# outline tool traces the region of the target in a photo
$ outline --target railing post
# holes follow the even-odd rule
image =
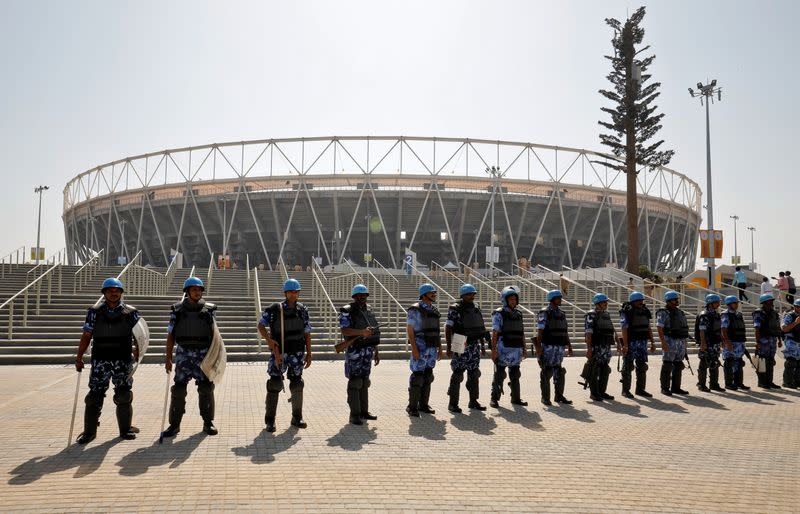
[[[12,338],[13,327],[14,309],[14,301],[10,301],[12,302],[9,304],[9,308],[8,331],[8,339],[11,340]]]

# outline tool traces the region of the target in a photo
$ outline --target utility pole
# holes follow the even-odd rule
[[[699,82],[697,84],[698,91],[689,88],[690,95],[694,98],[700,98],[701,105],[705,104],[706,112],[706,148],[707,194],[708,229],[712,235],[714,228],[713,217],[713,201],[712,188],[711,165],[710,134],[710,121],[709,104],[713,102],[715,94],[720,102],[721,100],[721,88],[717,86],[717,82],[715,78],[709,83],[705,85]],[[709,265],[709,289],[715,290],[716,281],[715,259],[712,257],[707,260]],[[713,239],[711,242],[711,250],[713,256]]]
[[[754,253],[754,233],[756,229],[755,228],[755,227],[750,226],[752,227],[747,227],[751,234],[751,258],[750,269],[751,271],[755,271],[756,263],[755,264]]]
[[[36,187],[34,191],[39,195],[38,208],[37,232],[36,245],[36,256],[35,263],[38,265],[40,262],[40,240],[41,218],[41,211],[42,195],[43,191],[50,189],[45,185],[41,185]]]
[[[734,220],[734,256],[739,257],[738,250],[737,226],[737,223],[739,219],[740,219],[738,215],[733,215],[728,217]],[[739,262],[735,263],[733,264],[739,264]],[[739,260],[741,260],[740,257]]]

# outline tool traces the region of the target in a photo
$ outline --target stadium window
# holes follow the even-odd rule
[[[400,239],[402,240],[406,240],[407,236],[406,238],[407,234],[406,231],[401,231],[400,234]]]
[[[440,240],[442,241],[446,241],[448,237],[446,232],[440,232]]]

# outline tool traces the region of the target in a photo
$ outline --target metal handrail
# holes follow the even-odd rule
[[[61,294],[61,273],[62,265],[58,262],[19,291],[0,305],[0,311],[9,305],[7,334],[10,341],[13,337],[14,309],[14,301],[21,295],[23,295],[23,315],[22,326],[27,327],[28,311],[28,301],[29,291],[35,284],[36,288],[36,315],[40,315],[41,297],[41,286],[46,276],[48,280],[47,302],[50,303],[52,296],[52,280],[57,268],[59,277],[58,282],[58,293]]]
[[[384,270],[389,277],[397,284],[399,284],[399,280],[386,268],[376,259],[373,258],[372,261],[377,264],[380,268]]]
[[[282,256],[280,256],[278,260],[278,267],[281,272],[284,281],[289,279],[289,274]]]
[[[414,271],[425,278],[426,281],[436,287],[437,291],[441,291],[443,292],[454,301],[459,300],[453,296],[440,286],[427,275],[416,267],[412,262],[411,266]]]
[[[612,280],[599,280],[601,282],[606,282],[610,285],[614,287],[623,288],[631,292],[636,291],[640,292],[645,297],[645,301],[650,300],[654,303],[658,303],[660,301],[653,296],[647,295],[644,292],[640,291],[634,287],[632,288],[624,284],[620,284]],[[598,281],[598,279],[593,277],[590,277],[588,273],[582,270],[576,269],[571,268],[567,266],[561,266],[565,269],[572,272],[584,275],[588,281],[589,280]],[[597,269],[592,271],[598,271]]]
[[[57,268],[61,265],[59,264],[55,264],[51,267],[41,275],[25,286],[25,287],[1,304],[0,305],[0,311],[7,305],[11,302],[15,300],[18,296],[26,292],[30,288],[42,280],[46,276],[53,272]]]
[[[260,288],[258,276],[258,271],[255,266],[253,269],[253,274],[254,278],[253,282],[255,306],[256,312],[256,320],[263,314],[262,306]],[[262,338],[257,329],[256,332],[256,336],[258,343],[258,349],[257,353],[260,355],[262,352]]]
[[[75,272],[73,278],[73,294],[77,293],[78,289],[78,284],[82,288],[87,284],[89,279],[95,275],[96,271],[100,264],[100,259],[103,253],[104,249],[101,249]]]
[[[13,261],[13,257],[16,257],[16,266],[19,266],[20,262],[20,258],[19,253],[22,249],[22,259],[24,263],[25,251],[25,247],[24,245],[13,250],[7,255],[0,258],[0,278],[4,278],[6,270],[5,269],[7,264],[10,272],[12,271],[15,264]],[[6,263],[6,257],[8,257],[8,263]]]
[[[212,278],[214,267],[214,256],[215,255],[211,254],[205,287],[206,293],[210,294]]]
[[[359,277],[359,281],[363,282],[364,281],[363,277],[360,272],[357,271],[351,263],[349,259],[344,259],[344,263],[352,270],[353,274],[354,274]]]
[[[590,295],[594,295],[596,292],[592,290],[586,286],[577,281],[573,280],[567,276],[563,277],[571,283],[574,284],[578,287],[590,293]],[[540,264],[537,266],[548,272],[556,274],[556,272]],[[621,306],[622,302],[609,298],[609,304],[617,304]],[[515,264],[514,263],[513,266],[520,267]]]
[[[9,263],[11,263],[11,258],[12,256],[16,256],[18,261],[19,261],[19,250],[21,249],[23,252],[23,261],[24,259],[24,249],[27,247],[23,245],[13,250],[8,254],[1,257],[0,258],[4,263],[7,256],[9,259]],[[19,264],[19,262],[16,263]]]
[[[378,285],[389,297],[398,307],[404,310],[407,309],[402,304],[381,282],[371,271],[368,271],[369,274]]]
[[[322,269],[315,259],[312,259],[312,264],[313,262],[312,269],[315,267],[324,280],[327,280],[327,277]]]

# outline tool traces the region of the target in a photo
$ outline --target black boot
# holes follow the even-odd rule
[[[266,383],[267,392],[265,404],[266,405],[265,422],[267,432],[275,432],[276,430],[275,421],[279,395],[283,388],[283,379],[276,377],[271,377]]]
[[[712,366],[709,370],[710,390],[717,392],[723,392],[726,390],[720,386],[719,381],[719,362],[717,361],[712,364]]]
[[[797,361],[792,358],[786,358],[785,360],[783,376],[783,386],[790,389],[795,389],[799,386],[796,381],[796,374]]]
[[[485,411],[486,407],[482,405],[478,402],[479,394],[479,378],[481,374],[479,369],[467,370],[467,380],[466,387],[469,394],[469,401],[468,408],[478,410]]]
[[[671,393],[675,394],[684,395],[689,395],[688,391],[681,389],[682,371],[685,367],[682,362],[673,362],[672,379]]]
[[[202,418],[204,422],[203,427],[203,431],[208,435],[217,435],[218,431],[214,425],[213,421],[215,414],[215,401],[214,392],[215,386],[213,382],[205,381],[197,385],[198,392],[199,410]]]
[[[127,387],[121,387],[116,389],[113,400],[116,405],[116,414],[120,438],[127,440],[132,440],[136,438],[136,433],[131,430],[133,412],[132,407],[132,401],[133,397],[131,389]]]
[[[182,417],[185,411],[185,399],[187,395],[187,384],[174,384],[171,388],[171,395],[169,411],[169,427],[164,432],[164,437],[173,437],[179,433]]]
[[[295,427],[303,429],[307,427],[306,423],[303,419],[303,396],[304,382],[301,377],[292,377],[290,380],[290,390],[291,396],[290,400],[292,407],[292,418],[290,424]]]
[[[735,372],[734,376],[735,384],[738,389],[745,390],[749,390],[751,387],[744,385],[743,381],[744,369],[744,361],[740,359],[738,363],[738,366]]]
[[[626,359],[623,365],[623,368],[621,373],[622,395],[627,398],[633,398],[633,394],[631,393],[632,379],[631,364]],[[637,378],[638,380],[638,373]],[[638,383],[637,386],[638,389]]]
[[[495,408],[499,408],[499,400],[503,393],[503,384],[506,377],[506,368],[495,363],[490,404],[491,407]]]
[[[636,373],[636,395],[648,398],[652,398],[652,394],[646,391],[647,370],[648,368],[646,362],[642,368],[637,368]]]
[[[520,382],[521,372],[519,366],[511,366],[509,369],[509,377],[510,381],[509,384],[511,396],[511,404],[514,405],[527,406],[528,402],[523,401],[521,398],[521,387]]]
[[[349,423],[356,425],[362,425],[363,423],[361,419],[361,393],[363,386],[363,379],[359,378],[349,378],[347,386],[347,402],[350,410],[349,419]]]
[[[434,380],[433,369],[431,368],[427,368],[424,373],[424,383],[421,390],[419,406],[419,413],[435,414],[435,410],[431,408],[429,404],[431,389],[431,385]]]
[[[738,390],[738,387],[736,383],[734,369],[734,359],[730,358],[724,359],[723,368],[723,375],[726,389],[734,391]]]
[[[361,411],[361,416],[362,420],[377,420],[377,416],[376,416],[369,412],[369,395],[368,391],[371,384],[369,377],[362,378],[363,383],[360,395]]]
[[[447,393],[449,397],[448,408],[449,411],[455,413],[461,413],[462,409],[458,406],[460,395],[460,386],[464,377],[464,373],[463,369],[458,371],[455,371],[451,374],[449,387]]]
[[[95,439],[104,400],[104,394],[91,391],[85,396],[84,429],[77,439],[77,443],[83,445]]]
[[[697,382],[698,389],[702,392],[710,392],[710,389],[706,385],[706,381],[707,371],[705,366],[699,366],[697,372],[698,384]]]
[[[767,376],[769,388],[774,389],[781,389],[781,386],[774,383],[774,369],[776,362],[774,358],[769,358],[767,361]]]
[[[608,365],[602,366],[602,364],[599,373],[598,392],[604,400],[614,400],[614,396],[607,394],[607,389],[609,378],[611,372],[611,368]]]
[[[548,366],[544,366],[540,372],[540,386],[541,390],[542,404],[546,406],[551,406],[552,404],[550,400],[550,378],[553,374],[552,368]]]
[[[419,407],[422,388],[424,384],[424,372],[413,372],[410,381],[409,390],[409,402],[406,410],[410,417],[420,417],[419,411]]]
[[[568,405],[573,403],[572,401],[567,399],[564,395],[566,369],[562,367],[555,368],[553,373],[554,379],[554,399],[557,403],[564,404]]]
[[[596,368],[596,366],[590,366],[588,375],[587,379],[589,383],[590,395],[590,399],[597,402],[603,402],[603,398],[600,392],[600,387],[601,379],[600,374]]]
[[[673,361],[663,361],[661,370],[660,375],[661,391],[664,395],[668,396],[672,395],[670,384],[673,370]]]

